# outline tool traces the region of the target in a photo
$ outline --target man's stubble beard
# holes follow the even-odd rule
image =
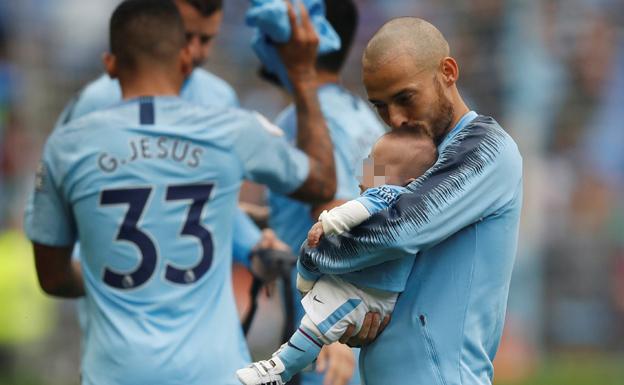
[[[436,145],[440,144],[451,129],[450,126],[452,122],[454,114],[454,107],[450,100],[444,95],[441,85],[435,77],[433,80],[438,100],[434,107],[435,111],[433,118],[429,124],[432,136]]]

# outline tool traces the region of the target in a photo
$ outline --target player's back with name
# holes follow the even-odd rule
[[[189,171],[183,175],[187,181],[193,179],[193,174],[203,174],[201,179],[205,180],[210,168],[215,168],[217,162],[222,170],[229,162],[234,169],[237,169],[236,152],[232,150],[240,129],[259,125],[253,115],[240,109],[202,106],[188,102],[176,97],[146,97],[125,101],[103,110],[92,112],[58,128],[50,137],[50,141],[55,141],[54,146],[63,148],[58,152],[85,163],[85,168],[104,174],[119,175],[123,174],[125,169],[144,168],[147,173],[157,172],[159,168],[180,167],[179,171]]]
[[[275,171],[281,155],[289,169],[295,170],[303,154],[281,151],[292,151],[286,143],[279,143],[277,136],[270,134],[254,114],[238,109],[208,108],[188,103],[177,97],[145,97],[125,101],[110,108],[88,114],[56,129],[50,137],[44,151],[43,190],[52,182],[64,206],[75,220],[75,229],[58,235],[59,243],[73,244],[78,236],[85,256],[82,262],[89,307],[95,309],[86,342],[87,350],[83,367],[84,375],[104,378],[121,373],[138,363],[135,359],[155,351],[162,352],[158,360],[132,375],[149,383],[163,376],[206,381],[208,377],[221,381],[232,376],[237,365],[244,364],[235,343],[241,330],[222,326],[238,322],[231,290],[224,290],[230,283],[232,220],[241,180],[246,176],[261,182],[266,174],[272,187],[286,191],[299,187],[306,174]],[[265,166],[253,150],[256,145],[260,156],[268,156],[268,150],[276,155]],[[119,357],[122,351],[127,368],[111,371]],[[213,349],[205,350],[206,339],[190,337],[211,335]],[[180,365],[167,365],[167,360],[176,356]],[[227,364],[216,358],[227,358]]]
[[[146,97],[125,101],[110,108],[85,115],[54,131],[46,145],[44,163],[66,205],[71,207],[85,255],[84,270],[93,280],[86,279],[92,295],[115,296],[120,293],[99,287],[103,280],[106,287],[120,290],[125,294],[118,297],[122,302],[132,297],[159,303],[159,307],[176,306],[176,301],[168,302],[159,297],[170,283],[190,284],[213,272],[231,253],[231,244],[224,240],[231,238],[231,218],[222,214],[234,211],[237,192],[246,171],[235,146],[241,132],[260,126],[251,114],[237,109],[209,108],[188,103],[177,97]],[[181,271],[161,281],[157,276],[174,273],[166,266],[168,262],[187,267],[197,265],[203,253],[210,259],[211,268]],[[155,255],[147,270],[137,269],[151,253]],[[127,231],[143,232],[151,240]],[[106,270],[117,272],[106,277]],[[221,273],[215,280],[225,281]]]

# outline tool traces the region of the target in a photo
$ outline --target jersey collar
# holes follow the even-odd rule
[[[441,151],[452,138],[467,125],[479,115],[476,112],[471,110],[463,115],[458,122],[453,128],[446,136],[442,142],[438,147],[438,151]]]

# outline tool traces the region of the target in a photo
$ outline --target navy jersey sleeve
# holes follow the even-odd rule
[[[516,144],[492,118],[479,117],[455,136],[441,152],[437,163],[430,170],[407,187],[407,191],[399,197],[392,206],[374,215],[370,219],[351,231],[338,236],[325,238],[316,249],[303,248],[300,259],[300,269],[309,274],[338,274],[352,272],[390,260],[413,255],[444,240],[461,229],[501,210],[520,196],[522,175],[522,161]]]

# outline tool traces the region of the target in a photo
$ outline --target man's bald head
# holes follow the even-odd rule
[[[362,58],[364,70],[373,70],[399,56],[408,55],[414,62],[415,67],[420,70],[432,69],[437,68],[443,58],[449,56],[450,52],[448,42],[437,28],[425,20],[413,17],[402,17],[391,20],[385,24],[376,32],[367,45]]]

